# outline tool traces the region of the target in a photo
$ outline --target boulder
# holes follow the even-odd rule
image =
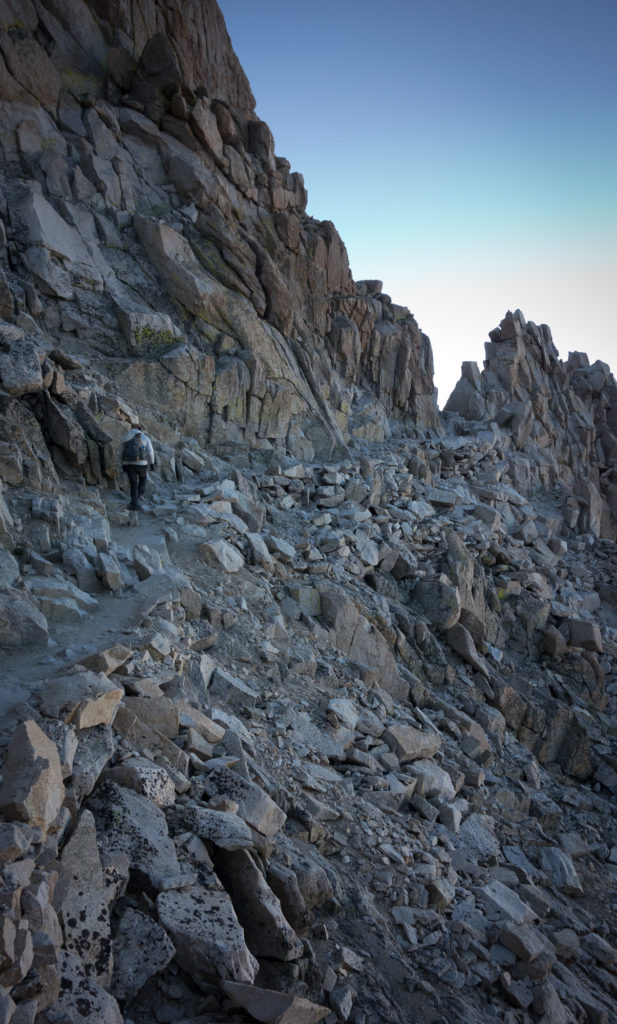
[[[234,1006],[242,1007],[252,1019],[267,1024],[316,1024],[331,1012],[329,1007],[320,1006],[300,996],[236,982],[223,981],[222,988]]]
[[[228,573],[235,573],[242,569],[244,565],[244,558],[237,548],[224,540],[203,543],[200,547],[200,555],[205,562],[220,571]]]
[[[175,956],[175,947],[166,932],[155,920],[138,910],[128,907],[120,918],[114,937],[112,950],[114,967],[111,991],[116,998],[122,1001],[130,1001],[150,978],[163,970]]]
[[[131,873],[150,893],[165,890],[180,882],[183,877],[174,846],[168,834],[167,824],[163,812],[146,798],[125,787],[109,781],[101,784],[89,801],[88,806],[93,813],[103,852],[127,854],[130,860]]]
[[[271,889],[248,850],[234,850],[226,849],[224,854],[215,851],[214,859],[215,869],[231,899],[245,934],[247,944],[252,953],[259,958],[265,957],[285,961],[297,959],[302,955],[303,945],[282,912],[280,902]]]
[[[112,970],[111,932],[105,881],[97,844],[96,828],[92,813],[84,809],[60,859],[60,872],[54,895],[54,905],[63,929],[65,950],[80,960],[87,974],[105,989],[110,985]]]
[[[433,757],[441,747],[441,738],[438,733],[430,731],[421,731],[411,726],[400,724],[392,724],[383,734],[383,739],[391,748],[402,763]]]
[[[0,648],[11,649],[20,648],[26,646],[43,646],[47,644],[48,638],[48,627],[46,618],[36,605],[22,593],[10,587],[5,587],[0,593]]]
[[[18,726],[8,747],[2,771],[2,781],[0,785],[0,809],[8,820],[16,819],[41,828],[46,831],[56,819],[64,800],[65,792],[59,755],[55,745],[32,719]]]
[[[160,923],[170,936],[175,948],[177,961],[190,977],[208,993],[212,982],[221,978],[252,984],[257,973],[258,963],[249,950],[229,896],[223,890],[215,891],[192,887],[180,892],[161,892],[157,898],[157,910]]]
[[[41,702],[41,712],[51,718],[61,718],[65,723],[70,723],[78,730],[111,724],[121,700],[124,696],[124,690],[116,686],[103,674],[84,670],[68,675],[47,680]]]
[[[257,785],[224,766],[219,766],[210,772],[207,779],[209,791],[231,798],[238,804],[238,814],[253,828],[265,836],[272,837],[281,829],[286,819],[286,815],[278,805]]]

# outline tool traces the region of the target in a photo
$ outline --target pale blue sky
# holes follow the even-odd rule
[[[444,404],[459,375],[462,359],[483,360],[483,342],[508,308],[521,308],[529,320],[548,323],[562,358],[575,348],[607,362],[617,372],[617,327],[613,301],[617,294],[617,8],[615,0],[428,0],[384,0],[379,4],[365,0],[314,0],[309,4],[279,0],[219,0],[232,42],[252,86],[259,116],[272,127],[277,153],[305,176],[311,216],[333,221],[346,244],[354,278],[379,278],[395,302],[408,306],[432,341],[440,405]]]

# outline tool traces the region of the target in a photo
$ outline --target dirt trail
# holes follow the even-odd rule
[[[102,589],[93,595],[99,604],[79,622],[49,622],[49,640],[46,647],[30,646],[11,652],[5,652],[0,679],[0,744],[7,742],[15,725],[24,718],[25,703],[36,704],[36,697],[46,678],[76,663],[80,656],[125,640],[138,623],[143,608],[150,601],[137,587],[127,587],[115,594]],[[160,550],[164,542],[163,527],[175,519],[173,512],[166,515],[156,512],[158,506],[150,500],[139,513],[137,525],[114,525],[115,515],[125,507],[125,501],[114,496],[103,496],[110,518],[111,537],[114,545],[130,553],[137,544]],[[175,508],[180,492],[164,487],[157,490],[156,498],[167,501],[174,499]]]

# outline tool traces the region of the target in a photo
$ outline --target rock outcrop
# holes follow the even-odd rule
[[[608,367],[574,353],[561,363],[548,330],[510,312],[490,337],[484,371],[469,362],[441,417],[436,407],[430,344],[408,311],[394,304],[379,281],[352,281],[344,245],[332,224],[307,217],[304,182],[275,151],[213,0],[149,0],[141,5],[82,0],[8,0],[0,7],[0,608],[0,1024],[151,1024],[156,1021],[363,1024],[464,1021],[474,1024],[608,1024],[617,1015],[617,741],[616,385]],[[145,422],[157,455],[141,513],[129,512],[117,451],[129,423]]]
[[[482,374],[475,363],[464,363],[461,378],[445,406],[445,412],[459,416],[467,432],[476,431],[478,423],[489,423],[500,429],[509,473],[516,487],[526,495],[556,488],[561,489],[569,504],[569,524],[579,530],[615,539],[617,523],[617,385],[608,365],[598,361],[591,366],[583,353],[571,353],[565,363],[560,360],[548,327],[527,323],[522,313],[518,310],[507,314],[486,345],[486,358]]]

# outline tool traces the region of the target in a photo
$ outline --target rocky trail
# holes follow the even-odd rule
[[[560,518],[559,502],[545,499],[543,520],[513,488],[482,483],[484,503],[476,504],[473,481],[455,474],[423,480],[409,474],[407,445],[379,449],[366,443],[341,464],[309,465],[288,458],[261,473],[203,454],[203,468],[174,487],[160,483],[135,522],[117,491],[103,501],[93,488],[47,501],[50,547],[25,564],[19,581],[49,622],[49,647],[6,658],[7,680],[30,680],[8,743],[0,800],[6,816],[4,879],[16,883],[22,911],[8,950],[21,953],[3,975],[22,1006],[42,1020],[77,1019],[87,989],[89,1019],[136,1021],[293,1020],[518,1020],[523,1011],[546,1021],[578,1019],[569,1009],[574,984],[579,1012],[594,1020],[611,1020],[612,916],[617,906],[617,835],[608,817],[617,785],[610,722],[617,684],[599,682],[617,652],[617,605],[600,605],[597,587],[613,589],[615,568],[602,543],[590,537],[545,545],[508,539],[501,523],[513,509],[537,525]],[[74,543],[74,517],[99,541],[88,590],[79,589],[65,563]],[[438,440],[425,450],[426,466],[453,449],[463,465],[469,446]],[[24,909],[33,890],[48,893],[32,922]],[[98,603],[75,623],[75,607],[94,598]],[[97,916],[96,940],[76,924]],[[487,442],[483,458],[490,464],[496,453]],[[65,982],[79,977],[79,997]]]
[[[609,367],[576,351],[561,359],[548,327],[511,310],[489,334],[483,368],[465,361],[455,391],[439,411],[429,342],[409,309],[395,304],[379,280],[354,281],[335,225],[308,216],[305,182],[275,150],[214,0],[150,0],[140,5],[81,0],[5,0],[0,18],[0,1024],[417,1024],[613,1024],[617,1017],[617,385]],[[142,513],[129,515],[118,462],[122,438],[137,423],[153,438],[157,466]]]

